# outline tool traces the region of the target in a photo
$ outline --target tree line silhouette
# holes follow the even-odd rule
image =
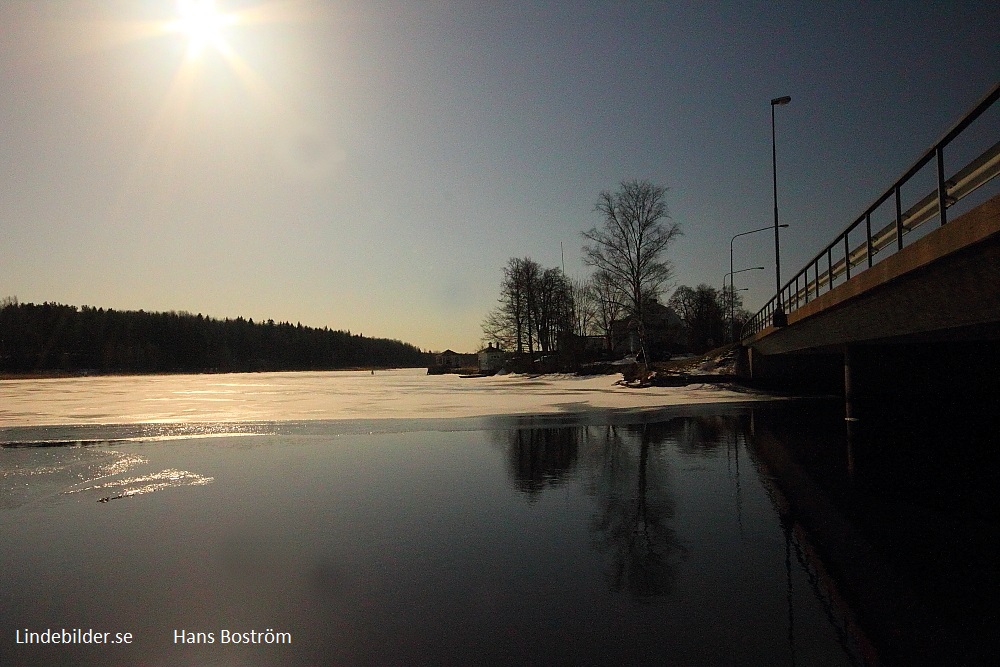
[[[8,298],[0,302],[0,371],[15,372],[63,371],[78,372],[227,372],[301,370],[330,370],[361,367],[418,367],[427,365],[427,355],[415,346],[396,340],[374,338],[339,330],[321,329],[270,320],[258,323],[241,317],[221,320],[185,312],[122,311],[48,303],[37,305]]]

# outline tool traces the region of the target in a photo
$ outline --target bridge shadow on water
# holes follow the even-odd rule
[[[857,421],[845,421],[843,402],[819,400],[754,410],[747,429],[751,452],[767,483],[786,530],[795,533],[835,603],[839,603],[870,641],[871,661],[892,664],[991,664],[1000,647],[994,628],[1000,612],[1000,571],[995,560],[1000,542],[997,527],[1000,516],[1000,451],[995,447],[1000,417],[994,395],[978,393],[943,401],[929,398],[903,401],[859,401],[851,407]]]

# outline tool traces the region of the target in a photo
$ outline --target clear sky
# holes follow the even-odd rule
[[[188,311],[218,317],[268,318],[400,339],[426,349],[477,350],[482,317],[496,304],[502,267],[511,256],[529,256],[546,267],[560,267],[562,244],[567,275],[584,278],[580,232],[600,222],[594,211],[598,193],[636,177],[669,187],[668,208],[685,233],[671,250],[678,284],[722,284],[733,234],[772,224],[771,98],[790,94],[791,104],[777,108],[778,181],[784,275],[789,276],[839,232],[1000,78],[1000,2],[523,2],[217,1],[218,11],[237,14],[195,49],[190,33],[177,29],[178,5],[174,0],[0,0],[0,297],[127,309]],[[753,311],[774,292],[773,235],[766,232],[736,239],[736,267],[767,266],[737,278]],[[999,113],[983,120],[996,140]]]

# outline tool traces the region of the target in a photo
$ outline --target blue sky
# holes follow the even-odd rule
[[[782,271],[788,277],[839,232],[1000,78],[1000,4],[993,2],[263,2],[218,0],[217,8],[250,19],[220,29],[225,53],[210,46],[193,58],[184,35],[158,29],[178,14],[174,0],[0,1],[0,217],[4,254],[0,267],[0,296],[127,309],[191,311],[218,317],[270,318],[405,340],[424,349],[472,351],[479,345],[481,319],[496,303],[502,267],[511,256],[529,256],[545,266],[559,266],[561,243],[569,276],[583,278],[580,232],[600,222],[593,210],[598,194],[625,179],[644,178],[669,188],[667,204],[685,234],[670,251],[678,284],[721,286],[733,234],[772,224],[770,98],[790,94],[793,102],[777,109],[779,211],[783,222]],[[736,240],[736,267],[767,266],[737,278],[753,311],[774,294],[773,236],[765,232]],[[990,112],[978,132],[997,140],[1000,113]]]

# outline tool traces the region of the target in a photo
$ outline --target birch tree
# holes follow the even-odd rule
[[[595,209],[603,218],[601,225],[582,233],[588,242],[583,248],[584,262],[606,275],[613,289],[620,294],[637,329],[644,366],[648,367],[648,354],[644,321],[643,303],[649,296],[657,297],[674,272],[672,265],[665,255],[670,245],[681,233],[679,224],[670,220],[664,197],[667,189],[653,184],[647,180],[622,181],[616,192],[602,191]]]

